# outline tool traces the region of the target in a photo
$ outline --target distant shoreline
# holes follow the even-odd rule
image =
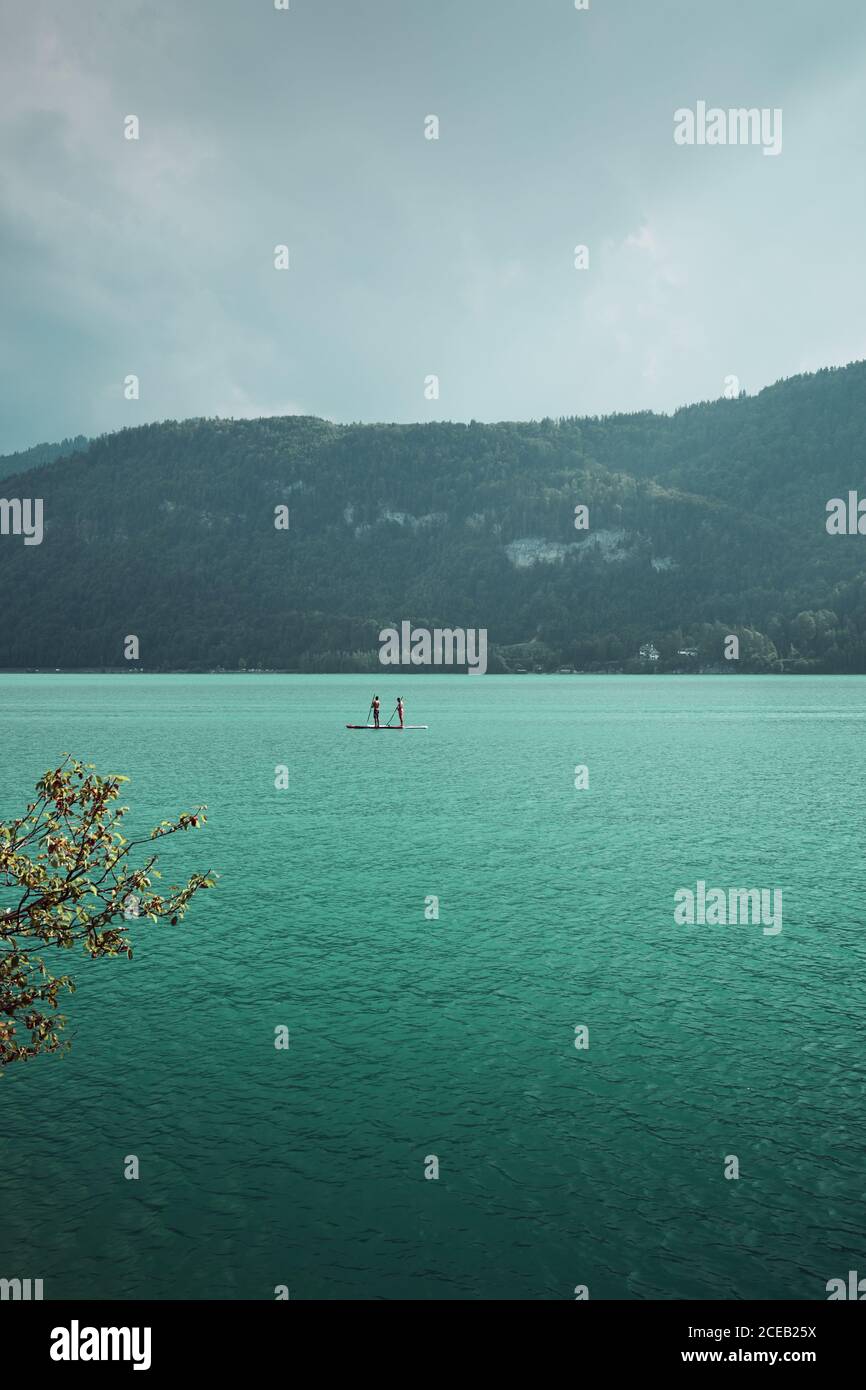
[[[177,675],[253,677],[259,675],[284,675],[326,677],[353,676],[375,678],[380,681],[393,677],[449,676],[474,674],[466,670],[455,670],[439,667],[423,670],[406,668],[400,669],[361,671],[314,671],[284,668],[257,668],[253,670],[201,669],[176,668],[160,670],[113,668],[0,668],[0,675],[118,675],[132,677],[144,675],[173,676]],[[765,676],[784,677],[818,676],[845,679],[866,676],[866,672],[829,672],[810,670],[684,670],[664,671],[652,670],[630,671],[617,669],[597,671],[487,671],[484,677],[579,677],[592,678],[622,676],[630,678],[651,677],[655,678]]]

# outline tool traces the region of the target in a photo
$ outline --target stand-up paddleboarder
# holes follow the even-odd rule
[[[404,705],[402,697],[398,697],[396,707],[396,711],[399,721],[399,727],[403,729],[404,723]]]
[[[374,720],[374,727],[378,728],[379,726],[380,703],[378,695],[374,695],[371,706]]]

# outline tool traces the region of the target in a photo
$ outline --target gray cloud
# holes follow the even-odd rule
[[[783,6],[686,0],[597,0],[582,14],[567,0],[293,0],[289,13],[274,12],[271,0],[78,0],[6,0],[0,19],[0,452],[58,436],[187,415],[311,412],[339,419],[512,418],[674,406],[720,393],[730,372],[751,390],[787,374],[866,355],[862,247],[862,124],[866,15],[858,0],[790,0]],[[673,110],[701,98],[718,105],[782,106],[785,148],[777,160],[748,148],[677,148],[672,139]],[[590,246],[591,270],[575,272],[571,252],[578,241]],[[141,378],[141,401],[124,401],[122,379],[132,371]],[[141,141],[124,141],[122,123],[129,112],[141,117]],[[291,247],[292,270],[272,270],[273,246]],[[440,142],[422,139],[428,112],[442,119]],[[442,378],[439,402],[423,399],[426,374]]]

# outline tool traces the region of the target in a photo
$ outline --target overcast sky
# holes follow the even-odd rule
[[[286,13],[267,0],[2,0],[0,7],[0,453],[81,432],[89,435],[165,417],[307,413],[340,420],[519,419],[675,406],[720,395],[732,373],[750,393],[783,376],[866,357],[866,4],[858,0],[597,0],[584,13],[570,0],[294,0]],[[677,146],[673,112],[702,100],[711,106],[783,109],[783,148],[776,158],[753,146]],[[273,269],[277,244],[290,247],[290,270]],[[140,377],[140,400],[124,399],[124,378]],[[576,244],[589,246],[589,270],[574,269]],[[425,116],[440,120],[440,140],[424,139]],[[124,119],[140,119],[140,140],[124,139]],[[440,376],[440,399],[424,398],[429,374]]]

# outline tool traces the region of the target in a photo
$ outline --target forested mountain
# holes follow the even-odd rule
[[[73,438],[67,438],[55,443],[43,443],[22,451],[0,457],[0,480],[5,478],[84,449],[88,442],[86,436],[80,435]]]
[[[485,627],[491,646],[490,669],[642,669],[638,648],[653,642],[661,655],[651,669],[811,670],[866,673],[866,536],[827,534],[827,500],[865,490],[866,362],[780,382],[755,396],[696,405],[663,417],[651,413],[496,424],[338,425],[307,417],[170,422],[121,431],[3,482],[5,498],[43,498],[44,540],[27,546],[20,535],[0,535],[0,668],[125,668],[124,638],[138,636],[141,669],[377,669],[378,631],[407,619],[422,627]],[[724,637],[740,636],[740,663],[722,661]],[[289,530],[275,528],[275,507],[289,506]],[[589,529],[575,530],[576,506],[589,508]]]

